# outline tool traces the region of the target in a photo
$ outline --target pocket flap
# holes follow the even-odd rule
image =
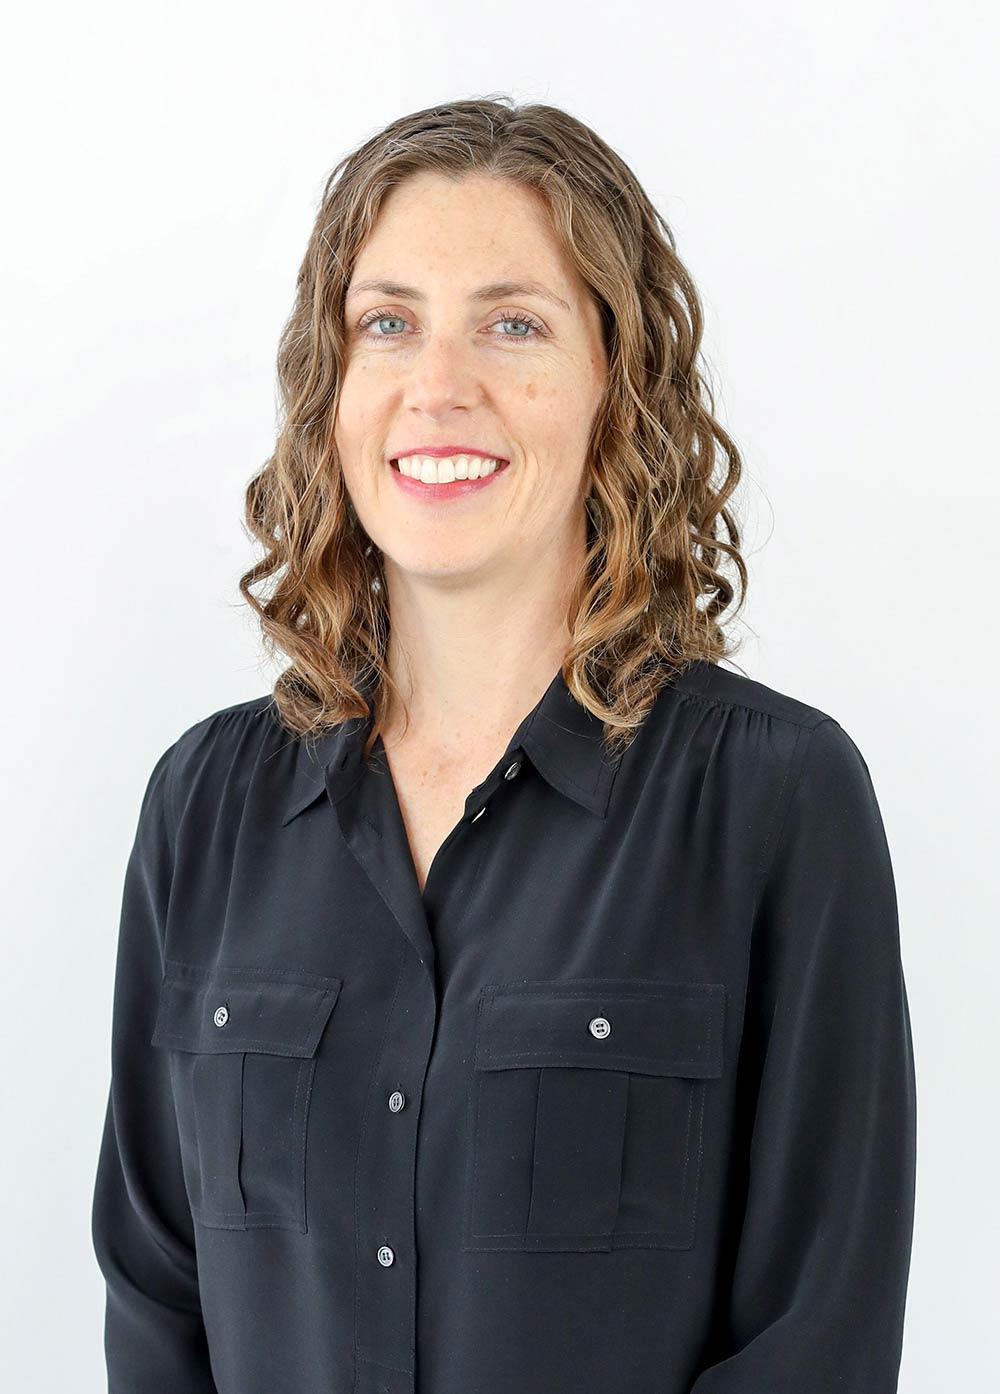
[[[723,1067],[723,1030],[726,989],[724,984],[672,982],[650,979],[574,979],[485,986],[481,991],[476,1034],[475,1069],[488,1070],[544,1066],[579,1066],[657,1075],[672,1075],[703,1078],[721,1076]],[[594,1018],[603,1018],[610,1030],[601,1025],[596,1036],[589,1027]]]
[[[247,1052],[299,1057],[313,1056],[341,988],[342,979],[302,973],[227,967],[211,969],[167,959],[151,1044],[182,1050],[213,1054]]]

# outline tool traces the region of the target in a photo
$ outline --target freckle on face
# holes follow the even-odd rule
[[[537,394],[537,389],[534,383],[529,382],[526,387],[526,395],[529,400],[533,400]]]

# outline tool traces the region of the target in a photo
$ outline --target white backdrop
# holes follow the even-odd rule
[[[241,526],[243,487],[272,449],[276,406],[274,354],[323,180],[340,156],[391,118],[441,100],[500,92],[561,105],[590,124],[625,157],[671,224],[707,309],[706,357],[720,416],[747,460],[742,504],[751,581],[739,667],[838,718],[871,767],[893,854],[917,1062],[919,1145],[917,1215],[900,1389],[905,1394],[986,1388],[1000,1362],[987,1317],[997,1304],[996,1104],[998,673],[992,581],[1000,500],[995,420],[998,228],[994,201],[998,111],[990,101],[998,23],[991,8],[883,0],[693,5],[598,8],[510,0],[501,8],[439,2],[429,15],[406,5],[115,3],[21,7],[7,23],[0,93],[4,154],[2,393],[7,627],[3,763],[3,1193],[7,1199],[0,1297],[4,1389],[94,1394],[103,1389],[103,1284],[90,1247],[90,1203],[108,1079],[111,998],[121,882],[143,788],[154,760],[185,726],[221,707],[268,691],[272,680],[235,580],[256,556]]]

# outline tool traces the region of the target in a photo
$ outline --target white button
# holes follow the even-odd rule
[[[479,819],[486,812],[486,808],[484,807],[478,811],[471,820],[473,823]]]
[[[610,1035],[611,1027],[607,1019],[601,1016],[597,1016],[590,1021],[589,1025],[589,1029],[591,1033],[595,1038],[602,1039]]]
[[[394,1112],[398,1112],[403,1108],[405,1100],[403,1093],[397,1090],[390,1095],[388,1102],[389,1109]]]
[[[221,1027],[227,1023],[229,1016],[227,1008],[223,1005],[216,1009],[213,1019],[216,1026]]]
[[[389,1267],[394,1261],[394,1251],[388,1246],[381,1246],[378,1251],[378,1261],[384,1266]]]
[[[505,772],[504,778],[511,779],[516,776],[521,766],[521,762],[519,760],[515,760]]]

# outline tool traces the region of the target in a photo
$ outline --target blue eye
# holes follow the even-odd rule
[[[541,326],[531,318],[518,312],[502,316],[496,323],[514,324],[535,330],[537,334],[541,334]],[[516,335],[504,335],[500,337],[517,338],[528,338],[532,336],[520,334]]]
[[[361,322],[360,328],[366,328],[370,324],[376,323],[383,324],[394,320],[400,323],[404,322],[401,316],[379,314],[372,319],[367,318]],[[394,335],[384,335],[379,333],[371,336],[377,338],[398,337]]]

